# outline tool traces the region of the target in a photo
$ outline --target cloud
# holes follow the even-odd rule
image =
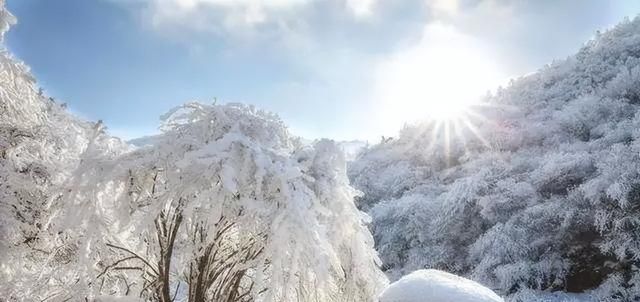
[[[372,13],[373,8],[376,3],[376,0],[346,0],[347,7],[348,7],[355,17],[366,17],[371,15]]]
[[[441,15],[453,15],[459,12],[460,6],[458,0],[432,0],[427,2],[428,7],[432,10],[432,14],[436,16]]]
[[[154,26],[161,27],[166,25],[175,26],[184,26],[189,29],[194,30],[231,29],[235,27],[245,28],[250,27],[276,19],[280,15],[285,14],[299,6],[306,4],[308,0],[271,0],[261,1],[239,0],[150,0],[148,15],[152,21]]]
[[[248,50],[244,57],[269,59],[285,66],[272,71],[279,76],[286,73],[286,82],[277,83],[270,95],[264,95],[265,101],[279,104],[278,112],[292,110],[285,114],[301,121],[293,127],[310,128],[303,123],[314,115],[315,107],[321,107],[337,119],[350,119],[331,122],[338,125],[342,123],[347,130],[333,129],[334,133],[324,132],[329,126],[311,130],[321,136],[331,136],[353,130],[350,138],[375,136],[397,130],[404,121],[416,119],[433,110],[434,103],[469,99],[494,88],[506,78],[530,72],[556,58],[562,58],[574,52],[597,29],[620,20],[621,12],[606,1],[594,0],[528,1],[484,0],[188,0],[134,0],[140,2],[142,21],[155,31],[173,39],[181,40],[202,57],[220,55],[212,52],[209,44],[215,44],[215,51],[222,49],[233,56]],[[131,1],[111,0],[126,3]]]
[[[304,17],[309,14],[309,10],[326,7],[324,3],[329,3],[335,7],[339,7],[355,19],[364,18],[371,15],[377,0],[335,0],[324,2],[320,0],[264,0],[260,1],[252,0],[139,0],[147,3],[145,15],[155,28],[164,29],[171,27],[177,27],[181,29],[235,34],[267,27],[288,28],[298,25],[304,28]]]

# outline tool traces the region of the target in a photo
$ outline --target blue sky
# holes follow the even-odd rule
[[[534,71],[542,65],[572,54],[599,29],[610,27],[626,16],[633,17],[640,12],[640,1],[565,0],[556,1],[443,0],[137,0],[8,0],[8,6],[19,21],[7,35],[7,45],[14,54],[28,64],[47,93],[68,104],[72,111],[91,120],[102,119],[114,134],[128,138],[154,133],[159,123],[158,117],[172,107],[191,100],[248,103],[278,113],[296,134],[310,138],[327,137],[343,140],[366,139],[374,141],[382,135],[393,135],[404,123],[437,111],[438,104],[473,98],[516,76]]]

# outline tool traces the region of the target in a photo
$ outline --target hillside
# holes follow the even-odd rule
[[[398,137],[369,148],[350,165],[349,174],[354,186],[365,193],[357,203],[373,217],[372,230],[386,273],[393,280],[416,269],[435,268],[467,276],[508,296],[513,301],[540,301],[542,293],[558,291],[577,293],[588,292],[595,301],[636,301],[640,296],[640,149],[640,18],[627,20],[604,33],[599,33],[575,55],[544,67],[537,72],[517,79],[485,99],[460,121],[428,122],[403,128]]]

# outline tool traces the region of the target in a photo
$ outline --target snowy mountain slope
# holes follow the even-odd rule
[[[597,36],[573,56],[545,67],[535,73],[515,80],[486,99],[465,119],[472,127],[461,121],[442,124],[431,122],[405,127],[397,138],[368,149],[350,165],[349,174],[354,186],[365,193],[358,203],[372,215],[374,237],[386,271],[392,279],[420,268],[437,268],[468,276],[510,297],[514,301],[536,301],[535,291],[591,292],[598,301],[629,301],[640,298],[639,268],[640,249],[640,19],[636,18]],[[447,144],[446,133],[451,133],[451,142]]]

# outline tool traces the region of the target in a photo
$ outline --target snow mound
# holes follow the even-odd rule
[[[428,270],[419,270],[405,276],[385,289],[381,295],[380,302],[503,302],[503,299],[487,288],[475,282],[446,272],[430,269]]]

